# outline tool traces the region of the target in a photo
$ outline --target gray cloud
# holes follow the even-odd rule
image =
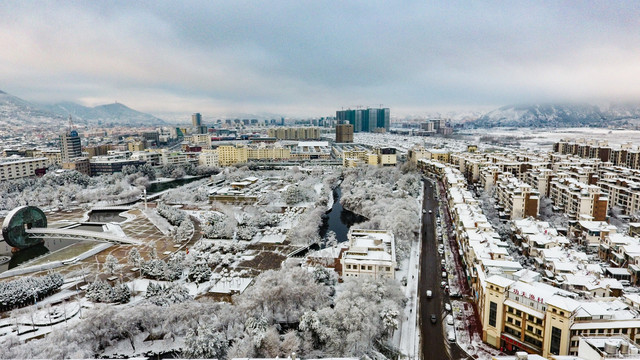
[[[187,113],[198,111],[218,116],[228,112],[270,112],[293,116],[324,116],[343,106],[385,104],[397,114],[447,107],[479,107],[538,101],[596,101],[637,99],[640,95],[640,50],[640,9],[635,2],[468,2],[433,4],[421,2],[320,1],[136,2],[95,2],[0,2],[0,47],[9,50],[0,52],[0,88],[27,99],[43,101],[76,100],[90,105],[118,100],[140,110],[156,113]]]

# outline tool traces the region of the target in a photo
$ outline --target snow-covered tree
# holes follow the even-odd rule
[[[194,231],[194,225],[188,218],[183,221],[180,224],[177,228],[175,234],[174,239],[179,242],[183,242],[189,239],[192,235]]]
[[[109,274],[113,275],[114,272],[118,270],[123,266],[119,264],[119,263],[117,258],[111,254],[107,255],[107,256],[103,265],[103,269],[104,271],[109,273]]]
[[[133,247],[128,253],[127,258],[129,264],[135,267],[140,267],[143,260],[144,260],[139,251],[137,248]]]
[[[194,330],[192,329],[187,332],[185,339],[185,348],[182,354],[189,358],[210,358],[225,359],[228,349],[229,343],[223,334],[207,326],[200,325]]]
[[[207,281],[211,278],[212,272],[210,267],[206,263],[198,262],[190,267],[188,271],[188,279],[193,282],[200,283]]]

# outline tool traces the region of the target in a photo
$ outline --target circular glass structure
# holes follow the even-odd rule
[[[43,241],[40,239],[30,237],[25,230],[33,228],[47,228],[47,221],[46,216],[43,211],[36,207],[30,206],[23,206],[14,209],[7,215],[2,225],[2,233],[5,241],[12,246],[20,249],[24,249],[38,244]]]

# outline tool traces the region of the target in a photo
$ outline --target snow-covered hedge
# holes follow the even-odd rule
[[[57,274],[53,274],[40,277],[27,277],[7,282],[0,283],[0,310],[4,311],[15,307],[24,306],[32,303],[49,295],[54,291],[61,287],[63,283],[63,279],[61,275]]]
[[[124,284],[117,284],[113,287],[108,283],[99,279],[88,285],[86,292],[86,297],[93,302],[114,303],[125,303],[129,302],[131,295],[130,289]]]

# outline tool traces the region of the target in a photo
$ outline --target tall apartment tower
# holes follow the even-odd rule
[[[352,143],[353,141],[353,125],[349,124],[339,124],[337,125],[336,126],[336,143]]]
[[[61,159],[63,163],[67,162],[71,159],[81,157],[82,155],[81,144],[81,140],[76,130],[71,129],[71,130],[64,133],[60,136]]]
[[[366,132],[383,131],[389,131],[390,125],[390,112],[389,108],[381,108],[379,109],[371,108],[366,109],[346,110],[340,110],[336,111],[336,120],[340,123],[348,123],[352,124],[355,132]]]
[[[202,121],[201,114],[199,113],[195,113],[193,114],[192,115],[192,126],[195,127],[199,127],[202,125]]]

